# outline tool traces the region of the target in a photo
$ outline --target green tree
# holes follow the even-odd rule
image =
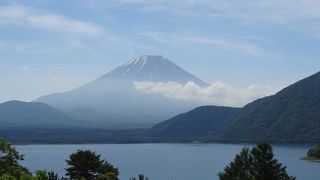
[[[37,180],[37,177],[35,177],[30,174],[25,174],[21,175],[19,179],[22,180]]]
[[[117,176],[114,174],[114,173],[110,172],[106,174],[98,174],[97,176],[97,180],[118,180]]]
[[[57,174],[52,171],[48,172],[47,171],[48,179],[49,180],[58,180],[59,179]]]
[[[104,162],[102,164],[99,168],[98,172],[102,174],[108,174],[110,175],[108,176],[113,176],[118,177],[119,175],[119,170],[112,165],[108,162],[104,160]],[[114,175],[109,174],[112,173]]]
[[[252,156],[250,153],[248,148],[243,148],[239,154],[236,154],[234,161],[230,163],[226,168],[225,166],[224,172],[221,172],[217,175],[219,176],[221,180],[228,180],[232,179],[237,180],[247,180],[251,178],[252,170]]]
[[[15,180],[17,179],[13,176],[9,174],[3,174],[0,178],[0,180]]]
[[[138,177],[139,180],[149,180],[149,177],[145,177],[143,174],[139,174]],[[132,177],[128,180],[137,180],[137,178],[136,177]]]
[[[22,155],[10,144],[4,140],[2,139],[0,139],[0,176],[4,175],[5,174],[11,175],[19,179],[22,174],[30,175],[30,172],[24,167],[19,164],[19,160],[20,161],[24,160],[23,155]]]
[[[87,150],[79,150],[75,153],[71,154],[68,160],[66,160],[67,164],[70,167],[66,168],[67,173],[65,174],[68,176],[72,179],[79,179],[83,178],[88,180],[92,179],[96,179],[100,174],[100,176],[103,174],[107,175],[109,173],[113,173],[116,177],[117,180],[118,178],[119,172],[117,168],[114,167],[106,161],[100,159],[100,155],[98,155],[94,152]]]
[[[44,170],[38,170],[35,172],[36,178],[38,180],[48,180],[49,178],[46,171]]]
[[[49,172],[45,170],[37,170],[35,173],[35,178],[38,180],[57,180],[59,179],[57,174],[52,171]]]
[[[145,179],[143,174],[139,174],[139,176],[138,174],[139,180],[144,180]]]
[[[307,154],[307,156],[311,158],[315,158],[320,159],[320,144],[318,145],[317,145],[309,150]]]
[[[286,167],[279,163],[274,157],[272,146],[266,143],[260,143],[253,147],[251,151],[247,148],[243,148],[241,152],[235,156],[235,158],[224,170],[224,171],[219,173],[218,175],[221,180],[231,180],[229,179],[236,180],[292,180],[296,178],[289,176],[286,171]]]
[[[253,148],[251,152],[251,153],[253,157],[253,176],[255,180],[270,180],[277,179],[281,180],[294,179],[288,175],[286,171],[286,167],[279,163],[277,159],[274,158],[273,149],[271,145],[267,143],[261,143],[254,147]]]

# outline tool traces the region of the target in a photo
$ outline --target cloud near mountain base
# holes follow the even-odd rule
[[[205,105],[215,105],[226,106],[241,107],[254,100],[267,96],[274,94],[282,89],[279,87],[275,87],[268,85],[251,85],[245,88],[234,87],[218,81],[206,87],[199,86],[193,82],[189,82],[185,84],[178,83],[174,82],[169,82],[165,83],[161,82],[151,82],[148,81],[144,82],[134,82],[134,88],[139,91],[145,93],[151,93],[160,94],[168,98],[172,98],[179,99],[195,101],[201,103]]]

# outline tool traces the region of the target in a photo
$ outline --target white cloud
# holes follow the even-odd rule
[[[157,32],[153,32],[149,31],[150,32],[140,32],[139,35],[143,37],[149,38],[157,42],[165,44],[171,44],[178,43],[177,40],[176,35],[174,39],[174,37],[166,37],[162,34]]]
[[[313,32],[316,28],[318,34],[320,27],[319,23],[320,13],[320,0],[239,0],[183,0],[151,0],[112,0],[115,2],[127,6],[134,6],[152,11],[164,11],[184,16],[204,18],[222,18],[235,20],[235,22],[244,24],[267,25],[266,23],[272,23],[280,25],[284,25],[284,27],[303,30],[311,30],[308,32]]]
[[[191,81],[185,84],[182,84],[174,82],[163,83],[159,82],[134,82],[135,89],[144,93],[153,93],[160,94],[166,97],[171,98],[181,99],[195,101],[207,105],[209,104],[214,105],[228,106],[239,107],[243,106],[252,101],[265,96],[271,95],[277,92],[282,88],[279,87],[275,87],[268,85],[263,86],[259,85],[252,85],[245,88],[241,88],[230,86],[221,82],[216,82],[207,87],[201,87]]]
[[[143,32],[138,34],[141,36],[146,37],[160,43],[166,44],[183,46],[187,45],[191,45],[197,47],[205,48],[206,52],[208,50],[206,48],[220,50],[225,50],[238,53],[244,53],[255,56],[261,56],[274,57],[279,55],[272,54],[264,51],[255,44],[254,43],[232,40],[225,37],[214,36],[214,37],[199,36],[181,33],[173,34],[170,35],[157,32]]]
[[[62,77],[61,76],[49,73],[48,72],[47,76],[50,80],[57,81],[62,79]]]
[[[260,55],[264,54],[256,45],[248,43],[242,42],[236,42],[224,39],[217,38],[197,37],[184,37],[182,40],[188,43],[192,43],[198,45],[202,45],[214,47],[222,47],[222,48],[238,52],[245,52],[254,55]]]
[[[317,0],[268,0],[269,1],[261,0],[227,0],[229,1],[223,0],[174,0],[176,1],[168,0],[113,0],[113,1],[121,4],[130,5],[138,5],[141,7],[154,7],[154,9],[167,9],[176,12],[182,12],[182,10],[189,12],[188,10],[203,12],[198,15],[221,16],[240,19],[267,19],[277,21],[287,19],[293,19],[297,17],[320,17],[319,11],[320,9],[320,2]],[[166,7],[164,8],[155,8],[157,7]]]
[[[23,6],[15,5],[10,6],[2,7],[0,9],[0,24],[10,24],[25,25],[34,27],[41,28],[52,31],[59,31],[71,33],[82,34],[86,34],[92,36],[99,36],[105,31],[100,27],[92,23],[73,19],[67,18],[67,17],[55,14],[51,14],[37,13],[33,10]]]
[[[31,42],[28,43],[24,42],[23,43],[17,42],[0,42],[0,51],[1,51],[9,53],[23,53],[42,54],[46,54],[51,53],[57,54],[55,55],[62,53],[71,52],[73,51],[69,48],[63,47],[60,43],[58,47],[50,47],[46,44],[45,43]]]

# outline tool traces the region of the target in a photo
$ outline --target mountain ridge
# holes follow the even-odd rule
[[[37,126],[47,125],[51,124],[52,125],[61,125],[69,123],[74,123],[73,119],[67,115],[63,112],[46,104],[37,102],[27,102],[14,100],[10,101],[4,102],[0,104],[0,122],[2,123],[2,127],[8,126],[11,127]]]
[[[211,142],[234,143],[255,143],[259,141],[267,141],[271,143],[285,143],[290,144],[319,143],[320,139],[320,73],[316,73],[289,86],[274,95],[259,99],[248,104],[242,108],[219,107],[209,106],[199,107],[188,112],[177,115],[150,128],[113,130],[107,129],[66,129],[62,130],[58,129],[41,129],[38,131],[32,131],[30,137],[24,135],[25,129],[1,131],[4,137],[12,138],[16,142],[42,142],[69,143],[67,142],[80,143],[86,143],[90,142],[95,143],[144,143],[179,142],[187,143],[190,142]],[[47,140],[41,137],[48,132],[57,138]],[[68,135],[61,134],[60,132],[67,133]],[[220,116],[218,112],[221,112]]]
[[[234,123],[227,127],[220,137],[225,140],[230,139],[237,141],[257,141],[261,140],[281,142],[282,140],[287,141],[301,141],[305,140],[309,142],[319,141],[320,138],[316,138],[320,135],[320,71],[285,88],[274,95],[259,99],[250,103],[242,108],[234,117]],[[237,130],[242,129],[242,132]]]
[[[236,108],[220,106],[202,106],[194,109],[185,113],[180,114],[167,120],[160,123],[154,126],[149,130],[150,136],[154,138],[173,139],[181,139],[194,138],[195,140],[200,137],[201,138],[209,136],[213,134],[219,133],[227,124],[230,117],[238,111],[240,110],[240,108]]]

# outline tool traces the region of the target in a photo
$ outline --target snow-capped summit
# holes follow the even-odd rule
[[[164,61],[169,61],[168,59],[161,57],[163,56],[151,55],[142,55],[138,57],[137,57],[127,63],[130,64],[137,64],[144,65],[148,63],[154,63]]]
[[[115,69],[101,77],[101,79],[116,79],[138,81],[144,81],[163,82],[167,82],[172,81],[180,83],[186,83],[192,81],[197,84],[201,86],[206,86],[207,84],[201,80],[190,73],[186,71],[167,59],[161,56],[149,55],[143,55],[138,57],[137,57],[125,64]]]

